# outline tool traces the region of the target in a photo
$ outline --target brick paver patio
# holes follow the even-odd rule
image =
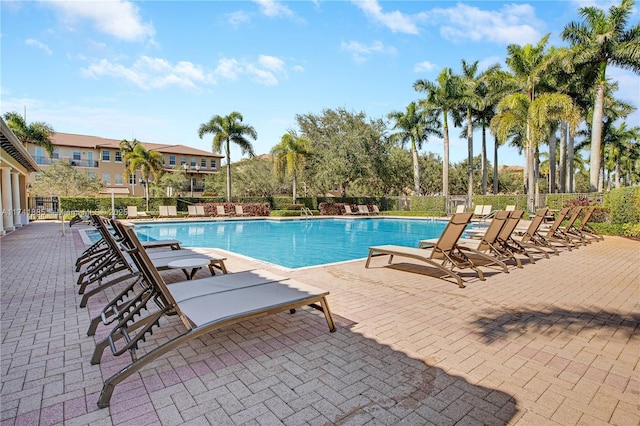
[[[226,265],[231,272],[261,267],[330,290],[329,302],[338,326],[337,333],[329,333],[322,314],[306,307],[293,315],[283,313],[228,327],[193,341],[157,361],[116,387],[109,409],[97,409],[96,402],[104,380],[129,362],[128,354],[117,358],[107,349],[99,366],[89,364],[96,340],[109,331],[103,326],[96,337],[86,335],[90,320],[113,292],[92,297],[87,308],[80,308],[73,263],[84,247],[75,226],[62,235],[60,223],[36,222],[0,238],[2,364],[1,425],[215,424],[285,425],[426,425],[509,424],[532,425],[640,425],[640,243],[616,237],[519,268],[510,267],[510,274],[488,272],[484,282],[465,274],[467,288],[434,277],[420,264],[399,259],[389,268],[384,258],[373,259],[371,269],[364,269],[364,260],[288,273],[230,255]],[[182,328],[177,317],[170,317],[143,345],[143,349],[155,346]],[[184,279],[180,270],[164,274],[175,280]]]

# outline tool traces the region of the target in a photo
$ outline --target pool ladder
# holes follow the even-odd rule
[[[309,217],[313,217],[313,214],[309,208],[305,206],[301,210],[300,216],[304,216],[305,219],[309,219]]]

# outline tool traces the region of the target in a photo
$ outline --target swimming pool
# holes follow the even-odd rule
[[[353,260],[368,257],[368,246],[387,244],[394,244],[417,247],[419,239],[436,238],[442,233],[447,222],[442,220],[378,218],[354,218],[348,219],[328,218],[326,219],[294,220],[239,220],[227,221],[140,223],[136,224],[134,229],[141,240],[176,239],[181,241],[185,247],[197,247],[218,248],[287,268],[299,268]]]

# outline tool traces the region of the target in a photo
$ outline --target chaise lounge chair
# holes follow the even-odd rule
[[[460,289],[465,287],[462,279],[458,274],[454,272],[454,269],[464,269],[469,268],[476,272],[480,280],[485,280],[484,275],[468,257],[465,253],[456,247],[456,243],[464,231],[465,228],[471,219],[473,213],[459,213],[452,216],[441,236],[433,247],[427,248],[417,248],[395,245],[388,245],[369,247],[369,254],[364,268],[368,268],[373,257],[388,255],[389,259],[388,264],[390,264],[395,256],[412,258],[421,261],[443,273],[443,274],[456,280]]]
[[[221,216],[230,216],[230,214],[225,211],[225,207],[222,205],[217,205],[216,208],[216,216],[220,217]]]
[[[587,209],[587,211],[581,219],[580,225],[571,227],[568,232],[578,235],[587,240],[594,241],[602,241],[605,239],[587,224],[591,218],[595,210],[596,206],[592,206]]]
[[[148,216],[146,212],[139,212],[137,208],[137,206],[127,206],[127,219],[148,218]]]
[[[243,210],[243,206],[241,205],[235,205],[235,216],[243,217],[244,216],[249,216],[249,213],[245,213]]]
[[[510,213],[505,211],[498,211],[487,227],[483,235],[478,238],[459,238],[455,244],[458,249],[466,253],[474,258],[478,258],[482,263],[474,263],[478,266],[489,266],[496,265],[502,269],[505,273],[509,272],[507,266],[503,261],[510,259],[510,255],[503,253],[499,246],[498,239],[500,233],[509,218]],[[420,248],[432,248],[438,243],[439,239],[420,240]]]
[[[326,298],[330,293],[265,271],[257,270],[167,285],[153,265],[133,231],[127,228],[127,237],[132,247],[128,252],[143,275],[145,287],[129,301],[123,303],[124,308],[106,322],[115,325],[107,337],[97,344],[91,359],[92,364],[100,363],[104,350],[109,346],[115,357],[130,351],[132,362],[105,380],[98,402],[100,408],[108,407],[116,385],[143,368],[156,359],[170,352],[191,340],[210,333],[220,328],[240,322],[289,310],[293,314],[296,308],[309,305],[323,312],[330,331],[336,330]],[[178,336],[161,342],[149,338],[155,328],[159,327],[161,317],[171,321],[171,316],[177,317],[182,323],[182,331]],[[141,356],[135,352],[143,344],[154,343],[159,346],[147,349]],[[153,300],[159,309],[153,311],[145,309]],[[174,324],[175,329],[181,328]]]
[[[176,217],[178,216],[177,211],[177,207],[175,206],[159,206],[159,213],[158,217],[161,218],[169,218]]]
[[[79,276],[77,282],[79,289],[78,293],[83,295],[81,300],[80,307],[85,307],[89,298],[105,289],[114,285],[136,277],[138,273],[123,252],[121,247],[124,237],[124,225],[117,221],[112,221],[113,228],[121,239],[117,239],[109,231],[105,219],[97,216],[98,229],[109,248],[103,255],[95,259]],[[224,273],[228,273],[224,264],[225,258],[204,254],[187,249],[181,249],[148,253],[155,267],[160,270],[169,270],[169,262],[183,259],[204,258],[209,259],[208,267],[212,275],[216,274],[214,268],[220,269]],[[94,288],[86,290],[90,285]]]

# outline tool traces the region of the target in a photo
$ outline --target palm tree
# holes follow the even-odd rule
[[[433,113],[418,106],[415,102],[411,102],[406,108],[405,112],[396,111],[389,113],[387,117],[395,121],[394,129],[399,129],[399,131],[389,136],[392,141],[398,141],[403,145],[410,140],[413,163],[414,187],[414,193],[421,196],[420,181],[420,173],[418,151],[427,140],[430,134],[440,135],[439,130],[440,124]]]
[[[593,7],[584,7],[579,9],[580,16],[585,20],[581,23],[571,22],[565,27],[562,33],[563,39],[569,41],[573,47],[574,61],[578,69],[584,68],[596,70],[597,75],[595,86],[595,98],[593,108],[591,131],[590,186],[592,191],[602,191],[599,175],[601,160],[602,130],[604,114],[604,102],[606,81],[606,69],[609,64],[640,73],[640,24],[637,23],[627,31],[625,28],[634,8],[634,0],[622,0],[619,6],[610,6],[608,14],[599,8]]]
[[[503,141],[511,137],[516,137],[522,139],[528,151],[527,164],[529,168],[528,193],[528,207],[532,212],[535,207],[533,169],[533,163],[535,148],[547,137],[551,125],[558,120],[564,120],[570,123],[572,132],[578,126],[579,117],[569,95],[554,93],[544,93],[531,101],[526,93],[515,93],[504,98],[498,105],[498,112],[491,122],[491,127],[493,132],[499,140]]]
[[[273,148],[271,152],[274,158],[274,166],[276,174],[281,178],[287,173],[292,176],[293,184],[292,188],[293,194],[293,202],[295,205],[297,198],[297,178],[302,172],[304,168],[306,160],[311,154],[311,141],[304,137],[299,137],[292,131],[283,135],[280,143]]]
[[[459,79],[455,78],[451,68],[444,68],[436,79],[435,83],[427,80],[420,79],[413,83],[414,90],[427,93],[426,99],[423,101],[426,108],[433,111],[438,114],[442,113],[443,143],[443,192],[447,208],[449,197],[449,144],[448,121],[448,115],[456,106],[459,93]]]
[[[223,148],[225,152],[227,165],[227,201],[231,201],[231,167],[230,144],[232,142],[238,145],[241,149],[242,155],[248,154],[251,158],[255,156],[251,142],[245,137],[248,136],[255,140],[257,137],[257,132],[252,126],[243,124],[243,115],[235,111],[226,116],[215,115],[206,123],[201,124],[198,133],[201,140],[205,134],[213,134],[212,148],[214,152],[222,153]]]
[[[130,142],[126,140],[121,141],[120,146],[123,153],[123,158],[127,164],[126,169],[126,173],[127,177],[139,170],[144,181],[145,188],[146,210],[149,211],[149,190],[148,192],[150,174],[154,176],[154,182],[158,182],[162,173],[164,162],[163,156],[160,152],[145,149],[144,146],[134,139],[134,141]]]
[[[524,46],[512,44],[507,47],[508,54],[506,63],[512,73],[509,84],[517,89],[514,95],[507,96],[524,95],[514,97],[509,101],[501,100],[503,112],[509,112],[507,120],[499,119],[500,125],[491,124],[492,129],[500,129],[499,139],[503,141],[510,136],[517,136],[516,140],[521,143],[525,153],[526,183],[529,209],[534,210],[535,184],[536,180],[535,167],[535,154],[538,144],[545,139],[537,133],[543,130],[546,136],[550,131],[545,128],[548,123],[544,117],[530,117],[530,106],[544,110],[553,106],[542,103],[535,103],[536,98],[543,92],[546,84],[545,77],[549,77],[548,71],[558,60],[557,54],[547,53],[546,48],[550,34],[546,34],[535,46],[528,44]],[[575,108],[568,114],[568,104],[573,105],[571,98],[566,95],[558,95],[562,97],[546,98],[552,102],[560,102],[564,105],[563,110],[575,121]],[[511,114],[517,110],[517,126],[512,126],[515,117]],[[532,128],[538,124],[540,128]],[[510,132],[515,130],[515,134]]]
[[[54,147],[51,140],[51,136],[55,133],[54,129],[48,124],[44,122],[35,122],[27,124],[25,119],[22,116],[15,112],[8,112],[4,114],[4,118],[8,126],[23,144],[31,143],[44,149],[47,153],[49,157],[53,157],[54,151]]]

